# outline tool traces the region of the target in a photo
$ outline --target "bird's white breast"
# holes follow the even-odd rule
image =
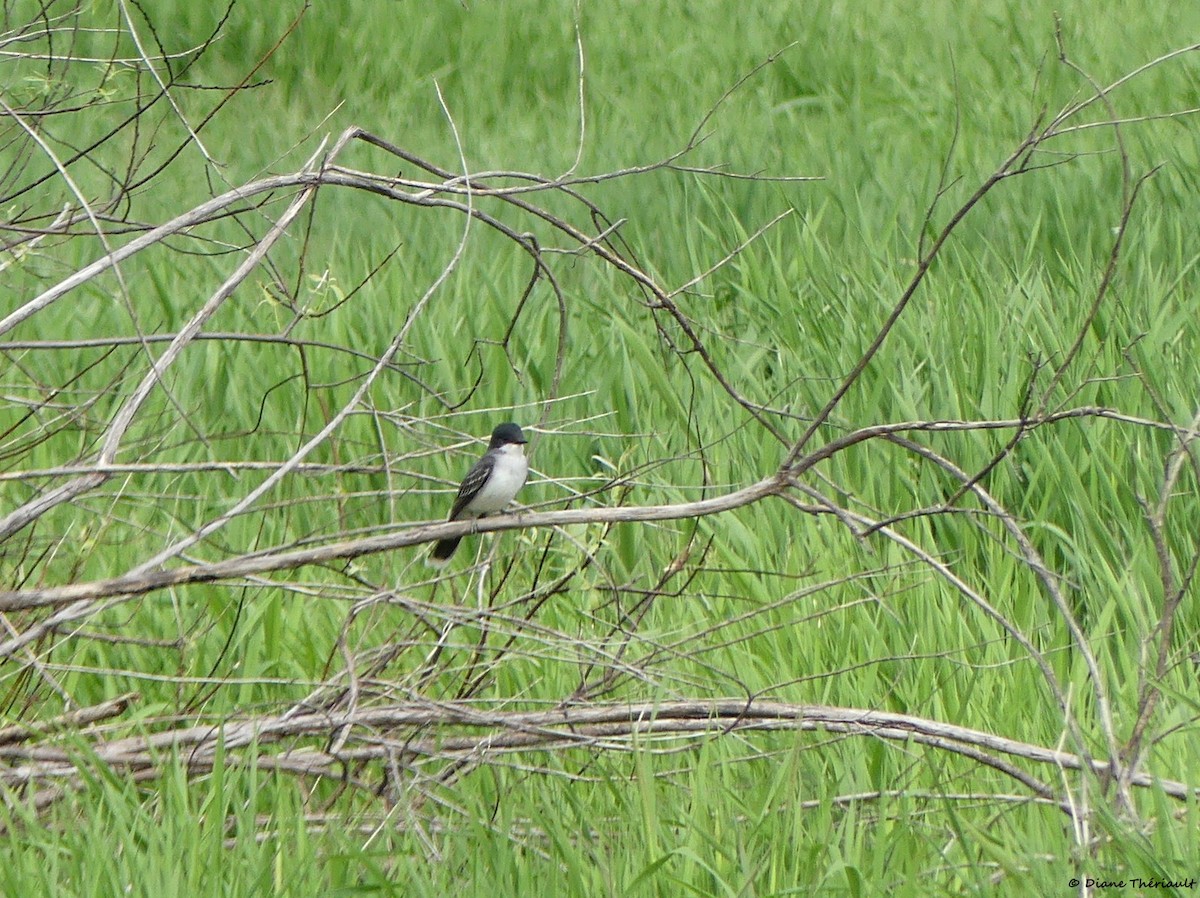
[[[470,503],[470,511],[477,515],[493,514],[502,510],[509,504],[524,484],[528,473],[528,463],[521,444],[508,444],[498,450],[491,476],[481,490]]]

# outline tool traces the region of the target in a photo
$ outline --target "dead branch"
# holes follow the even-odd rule
[[[186,726],[144,736],[90,740],[89,753],[112,768],[154,774],[163,751],[179,753],[194,771],[208,770],[217,757],[251,747],[256,753],[242,759],[301,776],[338,778],[343,764],[383,759],[400,744],[406,767],[467,757],[486,764],[511,752],[581,750],[590,751],[631,751],[647,737],[711,736],[736,732],[809,731],[837,733],[925,746],[978,761],[1028,786],[1033,796],[1066,804],[1051,788],[1001,757],[1037,763],[1061,770],[1103,772],[1105,762],[1089,762],[1074,754],[917,716],[863,709],[735,699],[644,703],[594,703],[545,711],[510,712],[453,702],[382,706],[352,712],[232,719],[214,725]],[[9,788],[28,788],[41,783],[75,779],[74,750],[0,742],[0,756],[8,762],[0,777]],[[297,746],[272,755],[266,748],[302,737],[328,738],[336,729],[353,732],[354,740],[336,755]],[[1182,801],[1200,795],[1196,787],[1139,772],[1131,777],[1132,786],[1157,788]],[[404,730],[436,734],[414,739],[399,737]]]

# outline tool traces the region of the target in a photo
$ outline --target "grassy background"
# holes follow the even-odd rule
[[[736,14],[717,4],[359,4],[314,6],[255,77],[265,83],[237,98],[200,133],[214,165],[190,145],[130,206],[130,221],[158,223],[231,184],[300,166],[323,136],[354,123],[456,171],[460,144],[470,169],[603,172],[656,161],[679,149],[722,94],[771,54],[780,54],[717,108],[688,164],[824,180],[791,184],[658,172],[588,187],[647,269],[667,286],[689,281],[781,210],[796,211],[680,301],[730,380],[752,400],[811,415],[860,356],[913,272],[922,222],[949,156],[950,185],[932,219],[939,225],[1021,139],[1037,115],[1088,93],[1079,75],[1057,61],[1054,10],[1071,59],[1103,84],[1175,47],[1200,24],[1200,10],[1164,5],[1100,17],[1086,3],[1028,4],[965,14],[958,4],[759,4]],[[239,762],[191,779],[180,762],[146,784],[85,764],[84,784],[41,815],[14,793],[0,812],[9,832],[0,884],[3,894],[564,894],[569,895],[1054,894],[1074,878],[1196,876],[1198,809],[1146,792],[1141,826],[1096,811],[1093,846],[1082,849],[1061,810],[1029,800],[1010,779],[940,751],[826,734],[760,733],[636,743],[627,752],[559,751],[505,756],[390,807]],[[627,635],[631,668],[608,699],[748,696],[909,712],[1054,747],[1064,724],[1034,664],[1002,631],[899,549],[772,501],[698,523],[597,529],[504,536],[516,565],[486,588],[513,608],[516,649],[494,653],[481,704],[539,707],[561,701],[605,663],[625,614],[696,532],[711,543]],[[631,474],[626,503],[673,502],[746,484],[774,470],[782,448],[725,397],[695,355],[673,355],[632,285],[590,259],[554,261],[569,304],[561,398],[549,404],[561,317],[549,290],[535,290],[506,351],[496,345],[517,309],[530,264],[512,245],[474,225],[459,268],[417,321],[397,368],[309,459],[362,471],[293,476],[262,504],[189,552],[199,561],[441,517],[456,479],[499,414],[542,425],[523,502],[557,504],[618,472]],[[286,458],[344,403],[461,239],[461,217],[331,189],[209,326],[212,331],[277,335],[293,318],[285,293],[305,312],[289,333],[310,347],[213,339],[192,346],[136,421],[121,460],[154,463]],[[1036,360],[1060,360],[1085,319],[1120,216],[1120,168],[1109,131],[1080,132],[1055,148],[1079,158],[1004,184],[974,212],[823,436],[882,421],[1016,417]],[[142,696],[120,726],[134,730],[185,710],[201,720],[288,706],[321,682],[351,602],[387,588],[423,600],[474,606],[477,589],[464,564],[435,592],[413,552],[399,552],[245,585],[188,587],[122,605],[88,621],[89,633],[138,638],[138,643],[81,638],[35,647],[46,669],[80,705],[135,690]],[[1102,666],[1122,737],[1131,726],[1162,587],[1138,498],[1156,496],[1171,435],[1110,420],[1038,429],[986,480],[1062,579]],[[1134,171],[1163,166],[1144,189],[1111,299],[1090,324],[1081,356],[1052,398],[1185,425],[1196,412],[1197,127],[1187,118],[1126,127]],[[196,471],[132,475],[54,511],[0,549],[8,587],[114,577],[223,511],[266,473]],[[6,473],[56,467],[93,454],[111,414],[145,371],[140,347],[59,350],[8,349],[0,417]],[[162,246],[81,289],[9,336],[22,340],[175,331],[234,265],[235,255],[186,255]],[[906,523],[903,532],[942,557],[1037,643],[1068,686],[1088,739],[1098,740],[1088,677],[1063,623],[994,521],[949,514]],[[896,448],[870,443],[819,468],[846,506],[882,517],[939,501],[955,484]],[[1185,601],[1148,767],[1162,777],[1199,782],[1194,671],[1186,660],[1200,622],[1192,597]],[[299,9],[239,6],[187,82],[232,85],[276,42]],[[1139,79],[1113,97],[1122,118],[1200,106],[1196,62],[1188,56]],[[6,311],[103,250],[81,238],[56,245],[5,271]],[[63,698],[13,659],[0,669],[9,719],[59,713]],[[215,25],[219,11],[163,0],[150,12],[170,50],[196,46]],[[455,629],[429,696],[450,697],[466,677],[478,631]],[[375,608],[350,626],[351,644],[363,649],[416,629],[403,609]],[[931,435],[926,444],[977,471],[1009,434]],[[1186,474],[1175,504],[1172,548],[1184,567],[1195,555],[1196,481]],[[522,625],[540,582],[581,566],[580,542],[598,558]],[[61,418],[23,410],[56,383],[87,408]],[[406,688],[435,638],[423,633],[388,674]],[[55,480],[13,477],[4,486],[5,513]],[[342,164],[391,173],[396,160],[356,146]],[[194,124],[215,102],[209,92],[179,92],[180,108]],[[9,62],[5,96],[39,89],[28,68]],[[154,151],[161,160],[183,133],[168,121]],[[227,222],[201,236],[236,243],[245,236]],[[79,167],[81,187],[101,191],[103,172]],[[86,14],[114,26],[119,10],[101,2]],[[576,24],[585,59],[582,129]]]

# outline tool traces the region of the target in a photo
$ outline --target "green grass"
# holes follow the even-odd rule
[[[947,169],[927,240],[1018,143],[1037,117],[1087,93],[1087,83],[1056,58],[1054,11],[1070,58],[1103,84],[1172,49],[1200,24],[1200,11],[1165,5],[1102,16],[1074,1],[965,13],[958,4],[817,5],[589,4],[577,10],[585,80],[581,144],[575,5],[363,3],[308,9],[285,45],[200,133],[215,166],[190,145],[121,214],[154,225],[235,184],[299,167],[323,137],[355,124],[452,170],[488,170],[600,173],[656,161],[681,148],[720,97],[772,54],[780,54],[720,103],[686,165],[824,179],[775,183],[663,170],[579,188],[613,220],[636,261],[668,288],[690,281],[784,209],[793,212],[677,300],[723,374],[748,401],[789,411],[772,419],[793,440],[868,346],[915,270],[924,215]],[[620,746],[497,753],[443,781],[435,763],[415,760],[385,799],[257,766],[243,748],[190,775],[186,750],[162,755],[163,775],[136,780],[94,758],[83,736],[60,741],[83,778],[45,810],[15,789],[0,809],[6,836],[0,895],[799,895],[1056,894],[1074,877],[1185,879],[1196,874],[1198,805],[1141,789],[1136,823],[1115,815],[1094,790],[1093,845],[1081,848],[1066,815],[998,771],[929,746],[828,732],[713,731],[700,735],[613,740]],[[546,709],[622,666],[600,698],[636,702],[749,697],[896,711],[1075,751],[1041,671],[1004,629],[895,544],[773,500],[705,520],[506,533],[482,596],[495,607],[486,627],[462,617],[482,603],[462,559],[435,589],[415,550],[384,553],[242,583],[199,584],[151,593],[90,617],[77,637],[63,632],[0,664],[5,725],[56,716],[67,693],[80,706],[137,691],[139,697],[107,731],[121,736],[287,708],[340,668],[339,635],[356,651],[408,640],[376,685],[394,698],[451,699],[480,673],[479,706]],[[476,220],[456,270],[417,318],[395,364],[307,462],[341,469],[298,472],[185,556],[200,563],[438,518],[478,445],[443,451],[504,417],[542,425],[523,502],[554,507],[618,474],[629,478],[595,500],[643,506],[719,494],[772,473],[786,450],[726,395],[673,321],[595,257],[546,256],[564,293],[566,333],[561,382],[554,383],[563,316],[546,282],[535,287],[502,347],[530,276],[529,257]],[[1091,405],[1183,426],[1196,414],[1196,123],[1186,118],[1123,127],[1135,175],[1160,165],[1135,208],[1110,297],[1087,322],[1120,216],[1120,168],[1109,129],[1078,132],[1051,147],[1078,157],[1001,184],[963,222],[887,341],[812,444],[886,421],[1018,418],[1031,377],[1040,391],[1083,327],[1081,352],[1050,397],[1052,408]],[[293,339],[288,343],[210,338],[191,345],[135,419],[118,461],[163,465],[284,460],[338,413],[460,244],[462,216],[328,187],[205,330]],[[1097,657],[1121,740],[1129,736],[1163,590],[1142,505],[1156,500],[1173,435],[1124,421],[1082,418],[1036,429],[983,480],[1055,573]],[[121,474],[0,544],[5,590],[116,577],[225,511],[270,472],[214,468]],[[147,371],[141,345],[66,350],[1,346],[0,471],[56,469],[94,456],[110,419]],[[3,341],[176,332],[243,257],[232,251],[283,211],[279,201],[145,252],[30,319]],[[1104,753],[1089,674],[1062,618],[1002,527],[966,498],[962,513],[915,517],[896,528],[943,560],[1032,640],[1066,690],[1090,751]],[[874,440],[836,455],[803,480],[851,510],[880,518],[940,503],[959,483],[903,447]],[[1193,594],[1182,605],[1146,767],[1162,777],[1198,784],[1194,647],[1200,620]],[[298,12],[239,7],[185,83],[235,85]],[[5,313],[104,252],[95,238],[52,239],[5,270]],[[1136,78],[1111,97],[1122,118],[1200,106],[1192,56]],[[161,3],[151,12],[170,51],[198,45],[220,16],[204,4]],[[913,436],[973,474],[1007,443],[1011,430]],[[1180,571],[1195,557],[1196,477],[1186,470],[1172,503],[1167,542]],[[37,62],[0,62],[0,92],[10,104],[50,89]],[[338,162],[354,169],[420,176],[381,151],[356,144]],[[130,109],[100,106],[54,147],[61,157]],[[54,178],[0,210],[4,222],[30,203],[57,212],[71,193]],[[187,135],[168,111],[151,142],[149,165],[163,163]],[[5,514],[61,479],[6,479],[0,505]],[[482,199],[512,229],[561,245],[544,222]],[[129,72],[98,86],[95,66],[74,72],[84,99],[128,85]],[[179,88],[179,110],[197,124],[219,95]],[[105,190],[107,170],[80,164],[71,173],[90,196]],[[637,604],[686,546],[692,554],[652,603]],[[352,604],[383,593],[431,606],[373,605],[349,621]],[[537,197],[558,214],[590,227],[566,197]],[[118,10],[100,2],[83,21],[115,28]],[[1028,764],[1033,775],[1062,790],[1059,771]],[[569,585],[547,597],[538,592],[574,569]],[[434,674],[421,671],[446,627]],[[384,769],[353,771],[377,787]],[[8,615],[18,632],[38,616]]]

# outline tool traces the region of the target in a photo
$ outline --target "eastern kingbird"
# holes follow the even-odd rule
[[[527,442],[520,427],[514,423],[505,423],[495,427],[487,451],[470,470],[461,484],[449,515],[449,521],[484,517],[503,510],[510,503],[526,481],[529,466],[523,448]],[[432,566],[440,567],[447,563],[459,544],[461,537],[453,537],[437,541],[427,559]]]

